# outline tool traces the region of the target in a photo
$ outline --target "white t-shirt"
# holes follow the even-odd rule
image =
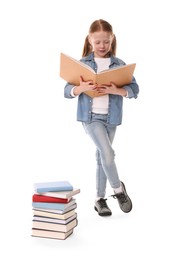
[[[93,98],[92,108],[92,112],[94,113],[103,114],[107,114],[108,112],[109,99],[109,95],[107,94],[102,96],[96,97]],[[97,72],[101,72],[101,71],[109,69],[110,62],[110,58],[96,58],[96,57],[94,58],[97,65]]]

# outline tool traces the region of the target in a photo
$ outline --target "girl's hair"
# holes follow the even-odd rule
[[[95,20],[91,25],[89,29],[89,34],[96,32],[102,31],[107,32],[114,36],[111,46],[110,52],[110,55],[116,55],[116,38],[113,32],[112,26],[106,21],[102,19],[98,19],[100,20]],[[87,35],[85,39],[84,47],[83,48],[82,57],[84,57],[88,55],[92,52],[92,48],[91,44],[90,44],[88,39],[89,35]]]

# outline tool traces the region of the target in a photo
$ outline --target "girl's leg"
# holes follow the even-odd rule
[[[96,192],[97,190],[96,194],[97,198],[102,197],[100,198],[104,198],[106,193],[107,176],[106,175],[103,169],[100,156],[99,150],[97,148],[96,153],[97,168],[96,171]]]
[[[97,150],[96,154],[97,162],[97,196],[100,197],[105,197],[106,181],[108,179],[110,184],[113,189],[121,187],[120,186],[120,182],[116,166],[114,159],[115,155],[114,151],[112,147],[112,143],[115,135],[116,129],[116,127],[112,127],[108,126],[107,125],[104,121],[99,119],[99,120],[91,122],[90,124],[84,124],[85,129],[93,141],[96,146]],[[104,117],[105,119],[105,115],[102,115],[102,119]]]

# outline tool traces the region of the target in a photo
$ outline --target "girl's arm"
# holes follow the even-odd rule
[[[84,81],[82,77],[80,77],[80,82],[79,86],[75,86],[68,83],[66,85],[64,89],[64,97],[67,98],[72,98],[77,96],[84,92],[92,90],[95,90],[97,87],[97,85],[93,85],[92,82],[93,81]]]
[[[133,78],[132,82],[128,85],[126,85],[122,87],[118,87],[113,83],[111,81],[110,85],[106,86],[107,85],[102,85],[99,89],[98,87],[98,92],[104,94],[108,94],[119,95],[124,97],[133,98],[137,98],[137,96],[139,92],[139,87],[134,77]]]

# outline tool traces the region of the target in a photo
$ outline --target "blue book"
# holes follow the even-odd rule
[[[32,202],[32,204],[33,208],[44,209],[58,210],[62,210],[63,211],[70,207],[71,206],[75,204],[75,199],[72,198],[70,202],[66,203],[57,203],[41,202]]]
[[[37,192],[42,192],[59,191],[71,191],[73,190],[73,186],[67,181],[53,181],[55,182],[51,182],[35,183],[34,186],[34,190]]]

